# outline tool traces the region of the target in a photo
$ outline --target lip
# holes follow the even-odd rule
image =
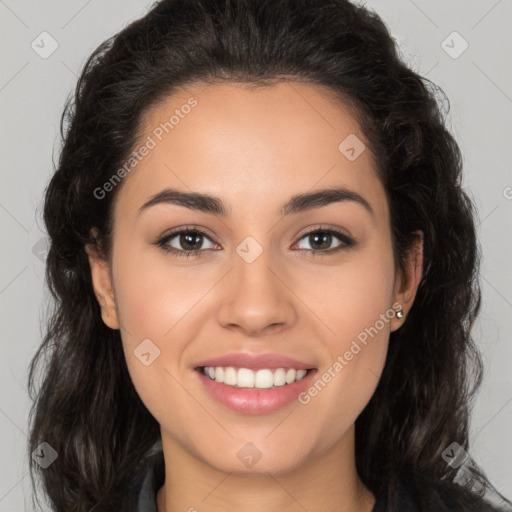
[[[266,354],[254,355],[246,353],[233,353],[201,361],[195,365],[196,369],[200,367],[208,366],[213,367],[224,367],[247,368],[253,370],[286,368],[303,369],[307,370],[316,368],[314,364],[310,363],[305,363],[289,357],[277,354],[268,353]]]
[[[270,414],[288,405],[297,399],[299,394],[309,387],[318,369],[312,369],[300,380],[293,383],[268,389],[244,388],[238,388],[217,382],[204,375],[201,368],[197,368],[194,372],[198,377],[206,392],[218,402],[230,410],[243,414],[254,415]],[[224,366],[218,364],[215,366]]]

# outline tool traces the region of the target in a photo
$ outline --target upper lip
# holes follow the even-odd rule
[[[195,365],[197,368],[206,366],[211,367],[229,367],[246,368],[254,370],[262,369],[292,368],[297,369],[311,369],[316,367],[313,364],[305,363],[289,357],[277,354],[270,353],[257,355],[253,355],[246,353],[231,353],[201,361]]]

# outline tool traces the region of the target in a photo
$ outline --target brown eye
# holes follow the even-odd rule
[[[309,245],[309,247],[298,247],[309,252],[330,253],[340,250],[346,247],[352,247],[355,242],[344,234],[335,230],[329,229],[317,229],[302,236],[301,240],[305,240]],[[332,244],[336,242],[336,238],[338,242],[333,248]]]
[[[172,253],[175,255],[188,257],[193,256],[200,255],[208,249],[212,249],[216,245],[211,241],[210,237],[203,232],[197,229],[184,228],[174,231],[155,243],[157,245],[167,252]],[[204,246],[206,240],[210,245]]]

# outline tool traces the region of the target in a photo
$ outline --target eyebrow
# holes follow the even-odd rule
[[[363,207],[375,218],[375,213],[368,201],[361,195],[345,188],[339,187],[295,195],[286,203],[281,208],[281,215],[283,216],[322,207],[334,203],[349,201],[359,204]],[[190,209],[222,216],[225,217],[231,215],[231,208],[225,205],[220,198],[201,193],[193,192],[184,192],[176,189],[166,188],[154,195],[145,203],[139,209],[139,214],[152,206],[163,203],[179,205]]]

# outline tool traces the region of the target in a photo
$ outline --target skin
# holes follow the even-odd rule
[[[191,85],[169,97],[146,114],[142,124],[141,141],[193,95],[199,104],[172,129],[123,181],[115,203],[112,261],[106,261],[91,247],[87,246],[95,294],[102,308],[103,322],[113,329],[120,329],[130,376],[144,404],[160,424],[167,478],[157,497],[159,512],[196,511],[371,511],[376,499],[360,480],[355,468],[354,422],[374,393],[386,358],[389,334],[402,325],[415,297],[422,270],[422,237],[407,260],[404,273],[396,270],[392,251],[389,212],[385,191],[375,169],[368,149],[351,162],[337,148],[350,133],[365,141],[364,135],[349,111],[318,85],[283,82],[253,90],[238,84]],[[199,360],[238,351],[254,354],[274,352],[312,363],[320,375],[348,350],[360,332],[371,326],[397,302],[402,306],[405,318],[393,317],[331,381],[305,406],[296,401],[271,414],[247,415],[230,411],[205,393],[194,369]],[[152,206],[139,215],[137,209],[166,186],[218,196],[232,212],[227,218],[168,203]],[[363,195],[374,211],[373,216],[356,201],[343,201],[282,217],[279,208],[295,194],[342,186]],[[176,257],[151,243],[173,228],[192,224],[209,232],[197,245],[205,250],[202,256]],[[356,246],[313,256],[305,251],[313,242],[304,233],[329,225],[356,239]],[[148,337],[162,351],[150,366],[143,365],[132,353]],[[252,236],[264,250],[256,260],[248,264],[235,250],[247,236]],[[263,454],[251,468],[243,465],[236,453],[250,441]],[[179,235],[167,243],[184,250]],[[325,247],[335,248],[341,243],[335,236]]]

